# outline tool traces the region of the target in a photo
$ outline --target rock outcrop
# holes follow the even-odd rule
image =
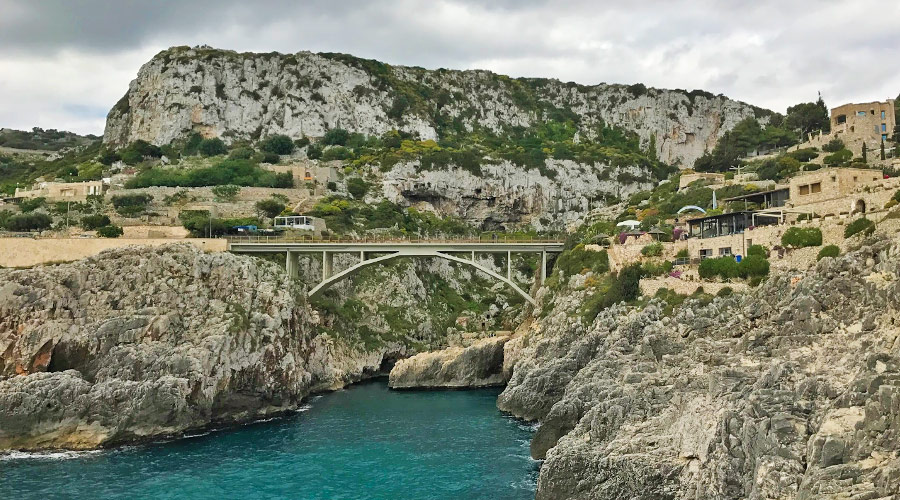
[[[394,66],[341,54],[299,52],[295,54],[233,52],[203,47],[176,47],[160,52],[142,67],[126,94],[109,113],[103,141],[119,146],[140,139],[161,145],[192,132],[233,140],[254,140],[274,134],[320,137],[329,129],[337,127],[374,136],[395,129],[414,133],[423,139],[438,138],[442,128],[450,126],[499,132],[512,127],[526,127],[542,117],[547,109],[556,109],[575,117],[581,133],[590,138],[602,122],[636,132],[645,148],[654,143],[661,161],[689,166],[740,120],[756,115],[765,120],[768,111],[702,91],[663,90],[643,87],[605,84],[586,86],[546,79],[513,79],[486,71],[425,70],[421,68]]]
[[[509,339],[508,335],[481,339],[466,347],[456,346],[437,351],[421,353],[398,361],[390,372],[388,386],[394,389],[434,388],[466,388],[504,385],[509,377],[503,370],[504,356],[504,346]]]
[[[312,391],[337,388],[378,371],[387,348],[364,350],[332,336],[319,334],[299,284],[290,281],[279,267],[258,259],[228,254],[204,254],[187,244],[156,248],[142,247],[113,250],[76,263],[22,270],[0,270],[0,449],[90,448],[221,424],[240,422],[291,410]]]
[[[532,443],[532,455],[546,459],[538,483],[537,499],[846,499],[852,498],[895,499],[900,491],[900,279],[900,243],[883,240],[840,258],[824,258],[810,272],[776,275],[746,294],[717,298],[706,304],[691,298],[670,317],[656,300],[640,310],[618,306],[603,311],[589,326],[573,315],[589,292],[574,286],[551,298],[543,291],[545,314],[527,335],[511,381],[498,401],[499,408],[542,423]]]

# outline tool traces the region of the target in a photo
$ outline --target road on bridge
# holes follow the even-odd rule
[[[468,265],[508,285],[535,306],[537,302],[512,280],[512,253],[541,253],[540,283],[546,279],[548,253],[562,253],[564,241],[551,239],[528,239],[500,238],[487,240],[483,239],[325,239],[255,236],[228,238],[228,250],[235,253],[286,253],[286,270],[292,277],[298,274],[300,253],[321,253],[323,264],[322,281],[309,291],[309,296],[313,297],[332,284],[351,275],[364,267],[400,257],[436,257]],[[507,272],[505,277],[477,263],[476,255],[481,253],[506,253]],[[333,255],[337,253],[359,254],[359,262],[344,271],[334,273]],[[467,259],[453,254],[463,254],[471,257]]]

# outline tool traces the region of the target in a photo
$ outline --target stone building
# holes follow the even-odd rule
[[[29,188],[16,188],[14,196],[14,199],[30,199],[42,197],[50,201],[83,201],[90,195],[102,195],[107,191],[109,184],[108,180],[100,180],[96,181],[90,181],[69,183],[51,182],[39,182]]]
[[[826,168],[798,175],[790,179],[789,186],[789,200],[786,206],[796,208],[819,206],[825,206],[824,202],[837,201],[832,212],[839,213],[844,211],[865,213],[867,208],[865,201],[856,195],[879,184],[885,178],[881,170],[849,168]]]
[[[893,131],[897,124],[895,117],[894,99],[888,99],[883,102],[874,102],[842,105],[831,109],[831,132],[827,134],[820,132],[810,136],[809,140],[793,148],[798,149],[813,147],[819,148],[836,138],[844,142],[845,146],[857,156],[861,155],[863,142],[867,145],[870,154],[874,154],[880,150],[881,141],[887,142],[892,139]]]

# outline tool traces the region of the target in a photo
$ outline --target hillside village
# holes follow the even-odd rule
[[[102,179],[64,182],[46,176],[3,197],[0,213],[11,236],[29,236],[46,241],[47,248],[6,254],[5,266],[19,266],[84,257],[106,247],[189,238],[206,250],[227,248],[215,238],[250,236],[322,238],[370,237],[561,238],[563,229],[576,230],[572,243],[609,261],[601,267],[615,272],[636,265],[642,266],[641,291],[650,297],[662,289],[688,294],[746,287],[772,266],[792,268],[812,266],[820,253],[841,252],[854,244],[851,232],[867,234],[875,225],[893,229],[900,214],[897,210],[900,163],[895,142],[885,132],[896,128],[893,99],[878,103],[850,104],[831,109],[830,132],[810,132],[808,141],[762,154],[753,150],[728,172],[677,170],[648,191],[638,184],[629,191],[584,196],[576,204],[555,202],[551,192],[537,192],[519,216],[498,215],[495,206],[523,204],[522,187],[482,184],[471,192],[488,190],[481,208],[447,208],[447,201],[429,199],[422,181],[405,180],[392,170],[339,159],[361,155],[408,154],[422,163],[441,148],[433,141],[397,135],[393,147],[390,133],[378,142],[337,128],[320,138],[274,136],[253,146],[194,135],[185,143],[158,147],[141,141],[114,152],[86,144],[68,153],[81,161],[74,171],[103,169]],[[728,260],[751,266],[756,258],[765,259],[752,276],[736,268],[708,271],[714,264],[702,262]],[[314,223],[299,230],[286,225],[285,216],[309,216]],[[214,174],[221,177],[210,182],[177,176]],[[538,223],[562,216],[563,226]],[[65,246],[54,245],[59,237],[76,241]],[[543,171],[534,174],[554,181],[559,177]],[[54,153],[52,161],[59,162],[66,154]],[[489,164],[479,167],[487,171],[497,166]],[[500,218],[494,227],[485,221]]]

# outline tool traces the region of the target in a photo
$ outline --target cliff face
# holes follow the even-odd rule
[[[230,140],[253,140],[275,134],[320,137],[329,129],[339,127],[373,136],[394,129],[416,133],[423,139],[437,139],[445,129],[486,130],[497,134],[512,127],[526,127],[550,113],[563,113],[576,118],[582,134],[592,135],[600,121],[636,132],[646,147],[654,136],[658,158],[667,163],[688,166],[742,118],[769,113],[744,103],[698,91],[647,89],[643,86],[607,85],[586,86],[546,79],[513,79],[486,71],[425,70],[421,68],[396,66],[340,54],[239,53],[205,48],[174,47],[160,53],[143,66],[128,91],[108,115],[104,141],[118,146],[140,139],[162,145],[193,131]]]
[[[605,206],[605,200],[626,198],[637,191],[653,189],[652,174],[646,169],[638,166],[618,167],[597,164],[583,165],[570,160],[547,160],[544,174],[536,169],[527,170],[505,161],[483,167],[480,177],[459,168],[419,171],[410,163],[398,165],[388,172],[378,174],[382,191],[376,195],[402,206],[413,206],[425,211],[461,218],[471,225],[487,230],[528,225],[538,229],[562,229],[568,226],[577,226],[589,211]]]
[[[282,267],[258,258],[228,254],[205,254],[186,244],[155,248],[136,247],[113,250],[75,263],[21,270],[0,269],[0,449],[93,448],[216,425],[242,422],[295,409],[310,392],[336,389],[383,372],[398,358],[422,350],[443,348],[448,344],[448,324],[453,325],[464,303],[458,294],[491,307],[478,318],[491,326],[514,322],[522,308],[506,304],[510,294],[465,269],[455,269],[444,260],[406,260],[365,270],[352,279],[337,284],[314,306],[306,303],[303,285],[322,275],[318,260],[303,259],[300,280],[290,281]],[[342,255],[335,264],[349,266],[351,258]],[[456,297],[455,307],[444,303]]]
[[[299,285],[290,283],[278,266],[255,259],[227,254],[203,254],[187,244],[157,249],[131,248],[106,252],[97,257],[70,264],[23,270],[0,270],[0,400],[0,447],[29,449],[53,447],[88,448],[159,435],[175,434],[213,424],[244,421],[295,408],[310,391],[341,386],[379,369],[383,351],[368,352],[326,335],[319,335]]]
[[[900,245],[886,240],[837,259],[825,258],[810,272],[773,276],[748,294],[715,299],[707,305],[690,300],[668,317],[656,300],[638,312],[618,305],[601,313],[590,326],[572,315],[584,301],[586,292],[573,287],[555,297],[551,308],[522,341],[523,348],[509,385],[497,402],[500,408],[542,423],[531,446],[534,457],[547,457],[539,475],[538,499],[760,499],[893,498],[900,489],[900,306]]]

